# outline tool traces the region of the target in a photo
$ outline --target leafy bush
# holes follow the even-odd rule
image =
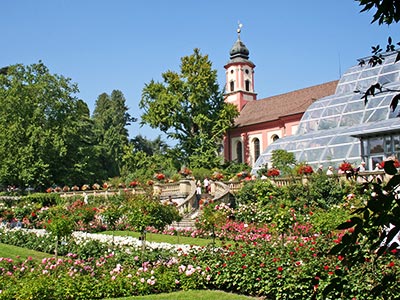
[[[47,206],[47,207],[56,205],[61,204],[63,202],[59,194],[55,193],[36,193],[23,197],[23,199],[27,202],[39,203],[43,206]]]
[[[237,203],[242,204],[260,203],[260,205],[265,205],[270,203],[277,197],[282,196],[282,190],[274,185],[269,180],[263,181],[265,180],[256,180],[252,181],[245,182],[243,188],[237,193],[236,198]]]

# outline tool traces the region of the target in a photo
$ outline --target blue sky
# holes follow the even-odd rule
[[[42,60],[52,73],[63,75],[79,85],[80,92],[77,96],[87,102],[92,113],[97,96],[104,92],[111,93],[115,88],[123,92],[131,115],[140,119],[141,112],[138,107],[144,85],[152,79],[159,81],[163,72],[170,70],[179,72],[180,58],[192,54],[194,48],[200,48],[201,52],[208,55],[218,73],[218,79],[222,89],[225,82],[224,66],[229,58],[229,52],[237,37],[236,31],[239,20],[243,25],[241,38],[250,52],[250,58],[255,64],[255,87],[259,99],[334,80],[349,67],[357,63],[356,59],[369,55],[372,44],[385,45],[388,35],[396,42],[400,41],[397,24],[391,26],[370,24],[372,13],[359,13],[361,7],[354,0],[292,0],[282,1],[260,0],[249,1],[227,0],[148,0],[144,1],[126,0],[1,0],[0,5],[1,16],[0,21],[1,34],[0,67],[16,63],[31,64]],[[140,134],[152,139],[161,133],[133,122],[129,129],[130,137]]]

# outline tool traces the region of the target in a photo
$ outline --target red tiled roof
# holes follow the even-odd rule
[[[266,98],[248,102],[243,108],[239,116],[235,121],[235,125],[239,127],[276,120],[283,117],[305,112],[308,107],[317,99],[334,94],[338,83],[338,80],[333,81],[282,94]]]

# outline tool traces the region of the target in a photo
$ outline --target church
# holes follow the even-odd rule
[[[305,111],[314,101],[323,97],[334,93],[337,86],[338,81],[333,81],[271,97],[261,99],[257,99],[257,95],[254,88],[254,74],[255,64],[249,60],[249,51],[240,38],[240,29],[238,29],[238,37],[230,51],[230,58],[228,62],[224,67],[226,71],[225,101],[236,105],[240,113],[239,117],[235,120],[235,125],[227,133],[224,139],[224,157],[226,161],[234,161],[240,163],[245,163],[253,167],[263,150],[276,140],[283,137],[293,135],[297,130],[300,121]]]
[[[226,161],[233,161],[250,165],[254,174],[266,165],[271,166],[272,150],[279,149],[294,153],[296,161],[307,163],[315,167],[322,164],[325,168],[331,165],[337,168],[344,160],[357,166],[363,160],[369,170],[373,170],[377,164],[390,156],[400,157],[400,105],[392,106],[392,100],[400,97],[400,71],[399,50],[382,53],[382,62],[378,64],[367,63],[370,57],[364,58],[344,72],[340,79],[258,100],[254,87],[254,74],[255,64],[249,60],[249,51],[240,38],[240,28],[237,39],[230,51],[230,59],[224,67],[226,71],[225,101],[236,105],[240,114],[236,119],[233,127],[228,130],[224,138],[224,157]],[[378,84],[381,88],[366,100],[363,95],[371,86]]]

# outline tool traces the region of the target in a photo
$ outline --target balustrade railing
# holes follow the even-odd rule
[[[155,183],[153,186],[153,195],[157,196],[160,200],[165,200],[170,196],[174,199],[181,199],[176,207],[182,215],[192,211],[193,206],[196,200],[196,185],[194,180],[180,180],[182,181],[171,183]],[[111,195],[132,194],[143,194],[147,192],[141,187],[137,187],[135,188],[131,188],[108,190],[94,190],[59,192],[61,197],[82,196],[102,196],[106,198]],[[236,194],[243,186],[243,182],[237,181],[232,182],[211,182],[211,195],[215,201],[219,201],[228,202],[230,194]],[[360,172],[354,176],[348,179],[360,182],[370,181],[381,182],[387,182],[392,176],[385,174],[384,171],[367,171],[365,172]],[[307,176],[288,177],[284,178],[279,177],[265,179],[269,180],[278,186],[287,186],[291,184],[301,182],[305,183],[308,179]],[[340,180],[346,180],[346,174],[339,174],[332,176]],[[3,196],[4,199],[0,196],[0,201],[12,198],[14,201],[20,199],[20,197]]]

